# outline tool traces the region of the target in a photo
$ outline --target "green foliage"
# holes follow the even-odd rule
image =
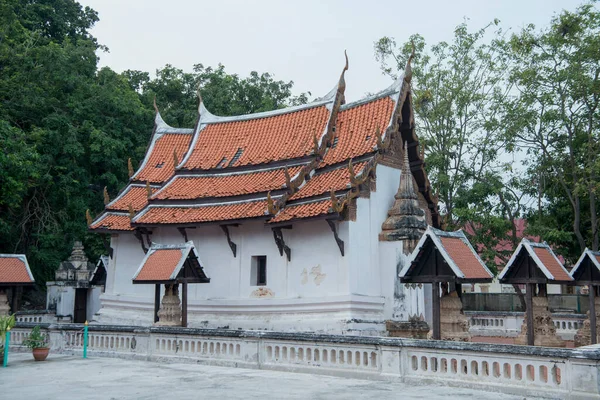
[[[14,327],[16,322],[14,313],[13,315],[1,316],[0,317],[0,348],[1,350],[4,346],[6,337],[6,332]]]
[[[26,253],[37,284],[43,289],[46,281],[54,278],[54,271],[69,254],[74,240],[82,240],[92,261],[104,252],[99,235],[87,233],[85,209],[97,213],[103,209],[103,187],[114,197],[128,180],[127,159],[142,160],[150,137],[154,115],[153,102],[155,95],[166,121],[175,126],[191,127],[196,124],[198,104],[196,89],[200,85],[207,105],[215,114],[230,115],[269,110],[298,102],[306,102],[306,96],[291,97],[292,82],[275,81],[270,74],[251,73],[246,79],[226,73],[222,65],[215,69],[197,64],[191,74],[167,65],[153,80],[147,72],[129,71],[119,74],[108,68],[97,69],[97,52],[106,50],[89,32],[99,17],[95,11],[72,0],[3,0],[0,6],[0,253]]]
[[[27,347],[32,350],[39,348],[44,348],[48,347],[49,339],[47,334],[42,334],[41,331],[40,326],[35,326],[27,337],[27,338],[23,340],[22,345]]]

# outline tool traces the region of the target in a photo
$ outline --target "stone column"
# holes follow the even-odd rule
[[[442,340],[462,341],[470,341],[469,326],[468,318],[464,314],[461,300],[458,296],[457,291],[452,292],[444,295],[441,299],[440,311],[441,337]]]
[[[167,284],[165,287],[165,293],[162,299],[160,308],[158,315],[159,321],[154,325],[161,326],[181,326],[182,312],[180,299],[179,297],[178,284],[172,285]]]
[[[565,347],[565,343],[556,333],[555,325],[550,312],[548,309],[548,300],[546,296],[533,296],[534,334],[534,346],[559,347]],[[526,312],[520,333],[515,340],[515,344],[523,345],[527,345],[527,329],[529,321]]]
[[[0,316],[3,316],[10,315],[10,307],[6,290],[0,290]]]
[[[578,330],[574,338],[575,347],[586,346],[591,344],[591,337],[590,316],[590,312],[588,309],[587,316],[584,322],[582,327]],[[600,325],[600,297],[595,297],[595,304],[596,314],[597,328],[596,330],[597,334],[597,343],[600,343]]]

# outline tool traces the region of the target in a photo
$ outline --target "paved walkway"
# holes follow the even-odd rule
[[[8,368],[0,368],[0,398],[5,399],[78,399],[104,400],[139,399],[313,399],[429,399],[451,399],[522,400],[522,397],[473,390],[435,386],[407,386],[400,383],[341,378],[318,375],[208,366],[195,364],[172,364],[105,358],[93,358],[85,360],[78,357],[51,354],[46,362],[34,362],[30,353],[11,353]]]

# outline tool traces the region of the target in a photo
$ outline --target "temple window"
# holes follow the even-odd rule
[[[267,257],[263,255],[264,256],[252,256],[251,269],[251,280],[250,284],[254,286],[265,286],[267,283]]]

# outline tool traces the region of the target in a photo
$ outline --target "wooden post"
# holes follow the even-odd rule
[[[188,314],[188,310],[187,287],[188,283],[184,281],[182,284],[182,327],[187,327]]]
[[[589,286],[589,306],[590,318],[591,340],[592,345],[597,343],[597,325],[595,305],[595,295],[596,287],[590,283]]]
[[[531,283],[527,283],[526,290],[526,310],[528,323],[527,328],[527,335],[528,345],[534,346],[534,326],[533,303],[533,293],[535,289],[535,284]]]
[[[440,282],[432,282],[432,302],[433,324],[433,340],[440,340],[441,338],[440,308]]]
[[[156,283],[155,288],[154,311],[154,323],[159,322],[158,313],[160,305],[161,289],[161,285]]]

